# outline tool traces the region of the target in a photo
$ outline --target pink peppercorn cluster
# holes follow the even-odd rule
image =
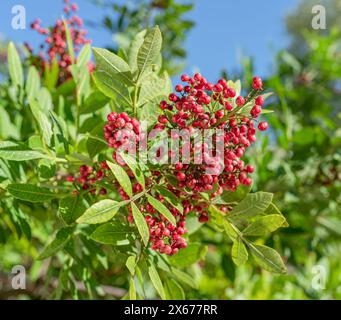
[[[123,146],[128,148],[125,150],[135,151],[131,150],[139,140],[140,124],[138,120],[134,118],[132,119],[124,112],[119,114],[115,112],[111,112],[107,117],[108,122],[104,127],[104,137],[107,141],[109,147],[117,149]],[[134,141],[134,144],[130,143]]]
[[[71,182],[79,186],[80,190],[86,191],[92,194],[96,194],[97,193],[101,195],[107,195],[107,189],[103,187],[98,188],[96,185],[97,182],[102,180],[106,175],[109,168],[105,161],[103,161],[94,166],[82,165],[79,169],[79,173],[77,176],[71,175],[67,176],[66,179],[67,182]],[[74,192],[75,195],[79,193],[76,189]]]
[[[55,25],[51,28],[45,28],[41,26],[41,19],[37,19],[31,24],[31,28],[40,34],[45,36],[45,44],[41,45],[41,49],[46,49],[39,53],[38,57],[35,57],[35,65],[43,71],[51,66],[52,62],[56,59],[59,67],[58,84],[60,84],[72,77],[71,76],[70,66],[72,62],[67,46],[67,40],[64,22],[60,19],[58,19]],[[82,46],[92,41],[87,39],[85,39],[87,32],[83,27],[83,20],[74,13],[79,9],[76,3],[70,3],[69,0],[64,0],[65,5],[64,8],[64,12],[66,16],[65,22],[69,29],[75,52],[79,51]],[[88,66],[89,72],[93,72],[94,66],[91,62]],[[32,53],[31,47],[26,43],[26,48]]]
[[[261,94],[263,90],[262,80],[258,77],[253,78],[252,91],[245,97],[236,95],[235,90],[222,78],[215,84],[211,84],[197,72],[192,78],[184,74],[180,79],[187,84],[175,86],[175,92],[170,94],[168,101],[161,101],[160,107],[163,112],[158,118],[158,122],[153,128],[162,130],[175,129],[187,130],[190,135],[194,129],[201,131],[208,129],[222,129],[223,135],[222,143],[224,147],[219,151],[216,147],[213,151],[215,157],[220,151],[223,162],[212,162],[213,158],[209,154],[205,154],[206,141],[199,145],[200,150],[203,154],[204,163],[198,164],[190,163],[185,165],[181,160],[175,164],[168,164],[160,168],[151,170],[151,176],[145,178],[146,189],[151,189],[147,192],[163,203],[175,218],[176,225],[172,225],[169,221],[142,197],[136,203],[143,214],[149,227],[151,248],[161,253],[169,255],[175,254],[182,248],[186,248],[186,217],[191,211],[198,215],[199,222],[203,223],[209,221],[207,201],[203,201],[201,193],[206,192],[213,199],[225,191],[235,191],[239,184],[249,185],[253,182],[249,175],[254,172],[254,167],[249,164],[246,165],[242,159],[246,150],[256,139],[256,126],[257,118],[261,113],[264,100]],[[131,180],[134,196],[144,190],[136,180],[133,173],[123,161],[118,159],[119,151],[123,150],[137,154],[138,142],[145,138],[138,120],[130,117],[126,112],[121,113],[111,112],[107,117],[107,122],[104,127],[104,135],[109,147],[113,149],[112,158],[124,168]],[[95,193],[96,189],[93,185],[104,176],[109,177],[105,172],[108,168],[107,164],[102,162],[99,170],[88,166],[82,166],[76,182],[81,184],[83,189]],[[161,181],[164,186],[178,198],[183,208],[182,213],[167,202],[164,197],[151,188],[153,184],[159,185]],[[118,182],[113,181],[122,200],[129,200],[128,196]],[[257,128],[262,131],[268,128],[267,122],[259,122]],[[227,212],[233,208],[225,205],[218,206],[222,212]],[[190,144],[190,156],[193,161],[194,149],[199,147]],[[132,212],[129,208],[129,213],[127,218],[130,223],[134,222]],[[175,177],[176,182],[169,180],[169,176]],[[175,138],[170,130],[169,138]],[[106,190],[101,189],[100,193],[105,194]],[[74,181],[75,177],[70,177],[70,181]],[[215,136],[215,143],[220,143]],[[172,149],[168,153],[172,157]],[[209,174],[206,169],[211,169]]]
[[[248,114],[241,110],[245,103],[250,101],[249,97],[237,96],[235,90],[227,84],[226,79],[221,79],[215,84],[210,83],[198,73],[192,78],[184,74],[181,79],[186,85],[176,84],[175,91],[169,95],[169,102],[162,100],[159,107],[167,112],[159,116],[156,127],[162,129],[167,126],[182,129],[187,129],[190,133],[194,128],[202,130],[209,129],[224,129],[224,148],[223,163],[214,163],[214,159],[205,160],[210,155],[203,154],[204,164],[193,166],[179,162],[174,167],[174,174],[178,181],[178,188],[190,188],[194,193],[214,190],[214,184],[218,183],[219,187],[213,194],[213,197],[225,190],[234,191],[240,183],[250,185],[253,181],[247,176],[255,170],[251,165],[245,165],[241,159],[247,149],[256,139],[256,130],[253,119],[257,118],[261,111],[264,100],[260,94],[263,86],[260,77],[253,77],[253,94],[254,105]],[[267,122],[261,122],[257,125],[259,130],[267,130]],[[205,174],[207,167],[213,168],[213,174]],[[201,147],[203,153],[206,146],[203,142]],[[192,146],[191,157],[195,150]]]
[[[178,210],[167,203],[162,195],[153,195],[167,207],[174,217],[176,221],[176,225],[174,225],[170,222],[153,207],[148,203],[141,203],[139,210],[143,213],[149,228],[151,248],[152,249],[164,254],[171,255],[176,254],[181,249],[187,247],[187,243],[183,235],[187,233],[186,224],[186,214],[181,214]],[[133,217],[131,213],[128,216],[128,221],[132,223],[133,221]]]

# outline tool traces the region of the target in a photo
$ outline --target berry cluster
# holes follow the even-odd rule
[[[86,191],[92,194],[96,194],[97,193],[101,195],[106,195],[107,193],[106,188],[102,187],[98,190],[95,184],[103,179],[106,175],[109,168],[104,160],[103,161],[94,166],[82,165],[79,169],[79,173],[77,176],[69,175],[66,177],[66,181],[74,183],[79,186],[79,189]],[[79,191],[75,189],[74,193],[75,195],[79,193]]]
[[[72,61],[67,48],[67,40],[64,22],[60,19],[58,19],[55,25],[51,28],[45,28],[41,26],[41,19],[37,19],[31,24],[31,28],[40,34],[45,36],[45,44],[41,45],[41,48],[46,50],[39,53],[38,57],[34,57],[34,64],[43,71],[51,65],[55,59],[58,63],[59,68],[58,81],[59,84],[71,78],[70,66]],[[74,47],[75,52],[80,50],[81,46],[92,41],[85,38],[87,32],[83,27],[83,20],[74,13],[79,9],[76,3],[70,4],[68,0],[64,0],[65,6],[64,11],[67,17],[65,23],[68,27]],[[94,70],[94,65],[90,62],[88,66],[90,72]],[[31,47],[27,44],[25,44],[26,48],[32,53]]]
[[[250,185],[253,181],[247,176],[255,170],[250,164],[246,166],[241,159],[249,146],[256,141],[256,130],[253,119],[257,118],[261,111],[261,107],[264,102],[263,97],[259,94],[262,90],[262,80],[258,77],[253,77],[253,90],[248,97],[236,96],[235,90],[227,84],[226,79],[221,79],[215,84],[210,83],[198,73],[192,78],[184,74],[180,79],[188,84],[184,86],[179,83],[175,88],[176,92],[169,94],[169,102],[161,101],[160,108],[166,112],[159,116],[156,128],[165,128],[168,123],[172,128],[187,129],[190,133],[194,128],[202,130],[209,129],[224,129],[224,153],[220,155],[223,159],[223,164],[216,161],[203,151],[208,147],[204,143],[198,148],[202,148],[204,164],[192,166],[179,163],[175,164],[173,172],[177,179],[179,188],[187,187],[195,193],[213,190],[216,183],[220,185],[213,197],[224,190],[235,190],[239,183]],[[243,105],[254,100],[254,105],[249,114],[243,111]],[[258,130],[267,130],[267,122],[262,122],[258,124]],[[190,152],[192,157],[195,150],[192,145]],[[208,167],[213,174],[206,174]],[[220,174],[223,166],[225,170]]]
[[[222,144],[221,150],[214,146],[213,153],[207,154],[207,142],[202,142],[198,145],[180,146],[180,155],[182,148],[189,148],[190,162],[184,163],[182,158],[174,164],[168,164],[151,170],[151,175],[146,178],[146,189],[169,209],[176,221],[176,226],[172,224],[142,197],[136,202],[144,216],[150,231],[151,248],[165,254],[172,255],[188,245],[184,237],[186,233],[186,217],[188,213],[193,212],[197,214],[200,222],[207,222],[209,218],[207,211],[208,204],[203,199],[201,193],[206,192],[212,199],[221,194],[224,190],[235,191],[239,184],[249,185],[253,182],[249,175],[254,172],[254,168],[251,164],[246,165],[242,159],[246,150],[256,139],[256,128],[255,123],[262,110],[264,100],[261,94],[263,87],[262,80],[258,77],[253,78],[252,90],[246,97],[238,96],[232,85],[222,78],[215,84],[210,83],[198,73],[192,78],[184,74],[181,78],[186,85],[178,84],[175,88],[175,92],[170,94],[168,101],[161,101],[160,106],[162,112],[154,129],[180,129],[191,134],[195,130],[202,132],[207,129],[221,129],[223,136],[220,142],[215,134],[213,138],[215,144]],[[142,132],[140,122],[126,113],[111,112],[107,117],[107,122],[104,127],[104,135],[109,147],[115,149],[111,157],[124,168],[131,180],[134,195],[143,191],[142,187],[136,180],[134,175],[122,159],[118,159],[119,151],[127,151],[137,154],[137,143],[145,137],[146,133]],[[81,184],[83,189],[95,193],[96,189],[93,185],[99,180],[106,176],[107,164],[102,162],[99,170],[88,166],[82,166],[76,182]],[[152,185],[161,183],[178,198],[184,208],[182,213],[165,201],[164,197],[153,190]],[[203,162],[199,164],[194,164],[193,159],[197,147],[202,154]],[[115,181],[115,185],[121,198],[125,200],[130,199],[120,185]],[[268,128],[267,122],[259,122],[257,128],[262,131]],[[231,210],[229,206],[220,206],[220,210],[224,212]],[[133,223],[133,216],[130,208],[128,222]],[[174,131],[168,130],[169,138],[174,139]],[[106,190],[101,189],[99,193],[104,194]],[[170,149],[169,154],[172,159],[173,153]],[[222,161],[217,160],[216,156],[220,156]],[[175,177],[175,183],[169,176]],[[70,177],[70,181],[74,181],[75,177]]]
[[[108,123],[104,127],[104,136],[108,143],[108,147],[117,149],[123,146],[126,150],[132,151],[136,150],[135,144],[139,139],[140,128],[140,124],[138,120],[134,118],[132,119],[124,112],[120,114],[113,112],[107,116]],[[135,147],[135,149],[131,149]]]

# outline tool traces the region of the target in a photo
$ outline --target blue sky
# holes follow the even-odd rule
[[[186,42],[187,55],[187,71],[198,69],[209,79],[214,80],[222,69],[235,70],[240,68],[240,55],[253,56],[257,73],[261,76],[270,73],[274,54],[278,49],[286,47],[288,40],[285,31],[284,18],[297,4],[299,0],[260,0],[256,1],[246,0],[233,1],[229,0],[196,0],[194,10],[189,14],[189,18],[195,21],[196,25],[190,34]],[[40,41],[41,37],[29,29],[29,23],[37,17],[41,17],[44,25],[49,25],[61,15],[62,9],[62,0],[1,0],[0,7],[0,34],[11,40],[20,42],[27,41],[36,46]],[[11,25],[11,8],[17,4],[21,4],[26,8],[27,24],[27,30],[12,30]],[[77,0],[80,9],[79,14],[84,20],[100,20],[102,16],[102,11],[93,6],[88,0]],[[89,29],[89,37],[93,39],[93,45],[98,46],[110,45],[112,38],[110,34],[102,30]]]

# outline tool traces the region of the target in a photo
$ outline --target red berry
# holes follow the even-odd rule
[[[239,107],[244,105],[245,101],[244,97],[240,96],[239,95],[236,99],[236,103],[238,107],[239,105]]]
[[[186,179],[186,174],[182,172],[178,172],[176,176],[178,181],[185,181]]]
[[[258,129],[261,131],[265,131],[268,127],[268,123],[264,121],[265,122],[260,122],[258,125]]]
[[[179,92],[183,91],[183,86],[179,84],[175,86],[175,91]]]
[[[264,98],[262,96],[258,96],[255,101],[256,105],[262,106],[264,103]]]
[[[258,90],[262,89],[263,85],[261,78],[257,76],[253,77],[253,80],[252,85],[253,89]]]

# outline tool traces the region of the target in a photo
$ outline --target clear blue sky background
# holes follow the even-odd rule
[[[209,79],[214,80],[222,69],[235,70],[240,69],[240,55],[246,55],[254,58],[256,72],[261,76],[270,73],[274,55],[278,49],[286,47],[288,40],[285,30],[284,18],[288,12],[294,9],[299,0],[240,0],[236,1],[230,0],[196,0],[194,10],[189,14],[189,18],[195,21],[196,25],[187,39],[186,48],[188,52],[187,63],[187,70],[191,71],[197,68]],[[29,29],[29,23],[37,17],[41,18],[44,26],[51,25],[62,13],[62,0],[0,0],[0,34],[11,40],[19,42],[27,41],[34,46],[41,42],[41,37]],[[27,29],[15,31],[11,27],[11,8],[17,4],[21,4],[26,8],[27,24]],[[100,21],[103,12],[86,0],[77,0],[80,9],[79,14],[84,20],[95,20]],[[111,35],[104,30],[90,29],[89,34],[95,46],[103,46],[112,44]],[[121,2],[125,0],[117,0]]]

